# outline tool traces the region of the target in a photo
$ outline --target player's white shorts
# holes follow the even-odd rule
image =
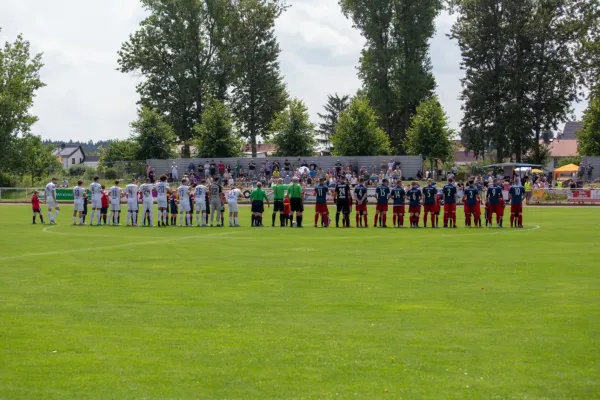
[[[111,204],[110,206],[112,211],[119,211],[121,210],[121,206],[120,201],[112,201],[111,199]]]
[[[78,212],[82,212],[84,209],[83,201],[81,200],[75,200],[74,203],[74,211]]]
[[[102,202],[100,197],[96,198],[92,198],[91,205],[92,208],[95,209],[101,209],[102,207]]]
[[[136,199],[132,199],[127,201],[127,205],[128,211],[138,211],[139,207],[138,202]]]
[[[57,202],[52,199],[47,199],[47,206],[49,209],[53,209],[59,207],[58,202]]]
[[[232,202],[231,201],[228,205],[229,212],[231,213],[238,212],[238,203]]]
[[[165,210],[168,206],[168,202],[166,197],[164,198],[158,197],[157,201],[158,203],[158,208],[165,208]]]
[[[143,208],[144,210],[148,210],[152,211],[153,207],[153,199],[144,199],[143,202]]]
[[[180,211],[183,212],[191,212],[190,205],[189,199],[180,202]]]
[[[202,202],[196,202],[196,211],[206,211],[206,202],[204,201]]]

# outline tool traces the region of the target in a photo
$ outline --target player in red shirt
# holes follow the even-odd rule
[[[288,195],[286,195],[283,201],[284,207],[283,215],[284,217],[284,226],[288,227],[288,221],[289,221],[291,226],[291,203]]]
[[[39,215],[42,224],[45,224],[43,217],[41,213],[40,205],[40,201],[38,196],[39,192],[35,191],[31,199],[33,214],[33,224],[36,224],[36,214]]]
[[[109,201],[109,193],[105,190],[105,186],[103,184],[101,187],[101,215],[104,222],[104,225],[107,225],[107,220]]]

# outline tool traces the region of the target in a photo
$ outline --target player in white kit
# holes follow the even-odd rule
[[[58,182],[57,178],[52,178],[51,182],[46,185],[45,193],[45,197],[48,209],[48,218],[50,224],[55,224],[55,221],[60,209],[59,205],[56,198],[56,186]]]
[[[83,183],[80,179],[77,186],[73,189],[74,203],[73,221],[73,225],[84,225],[82,213],[84,209],[83,201],[84,202],[85,189],[82,187]],[[79,218],[77,218],[77,213],[78,215]]]
[[[182,184],[177,190],[179,198],[180,211],[180,215],[179,226],[183,226],[183,215],[186,214],[186,226],[191,226],[190,203],[190,189],[187,185],[188,181],[185,177],[182,181]]]
[[[153,194],[154,186],[149,178],[146,178],[146,183],[141,185],[139,189],[142,194],[143,202],[142,215],[148,215],[148,226],[153,228]]]
[[[138,194],[139,190],[136,179],[133,179],[131,183],[125,187],[125,192],[127,199],[127,216],[126,225],[129,226],[131,221],[131,226],[137,226],[139,206],[138,203]]]
[[[158,226],[167,226],[168,220],[168,202],[169,186],[166,175],[162,175],[160,178],[160,182],[156,185],[157,196],[157,200],[159,213],[159,219]]]
[[[97,225],[100,225],[101,221],[102,197],[102,187],[100,183],[98,183],[99,177],[93,177],[94,182],[90,186],[92,213],[90,219],[90,226],[93,226],[94,218],[96,211],[98,212],[97,221]]]
[[[196,210],[196,218],[197,226],[207,227],[206,220],[206,212],[207,208],[206,201],[206,197],[209,189],[205,185],[206,181],[203,179],[201,182],[201,184],[196,186],[194,192],[195,196]],[[201,225],[200,225],[200,214],[201,216]]]
[[[227,198],[229,213],[229,227],[239,227],[238,212],[238,198],[242,197],[242,193],[240,189],[233,187],[228,193]]]
[[[116,226],[120,225],[119,216],[121,206],[120,201],[121,203],[122,189],[119,187],[120,181],[116,180],[114,186],[109,189],[112,225]]]

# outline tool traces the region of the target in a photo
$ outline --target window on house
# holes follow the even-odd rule
[[[75,158],[72,158],[72,163],[74,166],[75,162]]]

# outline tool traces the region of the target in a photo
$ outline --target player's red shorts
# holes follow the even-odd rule
[[[444,213],[455,213],[456,211],[456,203],[445,203],[444,206]]]
[[[316,207],[315,212],[318,214],[328,214],[328,207],[326,203],[316,203]]]
[[[495,214],[499,215],[503,214],[503,207],[499,204],[491,204],[490,202],[489,207],[489,214]]]
[[[403,205],[394,205],[393,208],[393,214],[405,214],[405,206]]]
[[[465,214],[479,215],[477,214],[481,212],[476,210],[479,208],[477,205],[466,205],[465,204],[464,209]]]
[[[522,214],[522,204],[512,204],[511,207],[511,214]]]
[[[434,204],[424,204],[423,206],[425,215],[426,214],[429,213],[435,213],[436,211],[436,205]]]
[[[421,208],[421,206],[409,206],[409,214],[420,214]]]
[[[356,204],[356,211],[359,212],[367,212],[367,204]]]
[[[388,210],[388,204],[377,204],[376,207],[376,211],[383,211],[387,212]]]

